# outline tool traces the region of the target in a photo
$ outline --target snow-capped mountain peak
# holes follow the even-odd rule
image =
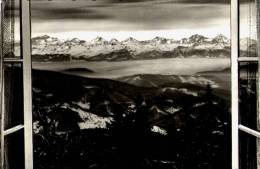
[[[124,43],[138,43],[139,41],[131,37],[127,38],[127,39],[122,42]]]
[[[99,37],[97,37],[91,41],[91,43],[96,44],[97,44],[101,45],[102,43],[102,45],[107,44],[109,43],[103,38],[98,36]]]
[[[117,60],[138,59],[149,58],[178,57],[184,57],[184,55],[189,55],[188,58],[191,55],[195,57],[205,57],[210,55],[213,57],[218,57],[218,53],[214,53],[209,54],[208,51],[210,49],[214,50],[215,49],[222,50],[231,43],[225,43],[229,41],[224,35],[219,35],[212,39],[197,34],[177,41],[173,39],[169,39],[162,37],[158,36],[150,40],[143,41],[139,41],[131,37],[130,37],[123,41],[119,41],[114,38],[108,41],[105,39],[99,36],[94,39],[90,41],[86,41],[76,38],[71,39],[67,40],[60,40],[57,38],[46,35],[32,38],[32,51],[33,55],[49,55],[62,54],[70,56],[77,59],[81,58],[87,60],[104,60],[108,59]],[[191,52],[198,49],[200,50],[205,50],[205,52],[200,54],[194,54]],[[248,44],[248,40],[245,40],[244,45]],[[228,55],[226,54],[222,54],[221,57]],[[191,51],[186,53],[185,51]]]
[[[217,35],[216,37],[212,39],[212,43],[222,44],[230,42],[229,41],[229,39],[223,35],[221,34]]]
[[[81,40],[77,38],[73,38],[72,40],[71,38],[71,42],[76,42],[77,43],[81,42]]]
[[[119,43],[119,41],[117,39],[113,38],[112,38],[109,43],[112,45],[115,45]]]
[[[48,36],[49,35],[45,35],[43,36],[32,38],[32,54],[37,54],[41,55],[48,54],[57,54],[58,47],[62,44],[64,43],[57,38]]]
[[[191,36],[190,36],[188,40],[190,42],[188,43],[198,44],[206,42],[208,39],[208,38],[202,35],[196,34]]]
[[[40,44],[49,43],[55,44],[55,42],[59,42],[59,39],[54,37],[51,37],[47,35],[42,35],[44,36],[40,36],[32,38],[32,43],[35,44],[42,45]]]
[[[180,41],[181,44],[185,44],[189,43],[189,42],[188,38],[182,38]]]
[[[156,36],[154,39],[151,40],[156,43],[163,44],[167,43],[167,39],[165,38]]]

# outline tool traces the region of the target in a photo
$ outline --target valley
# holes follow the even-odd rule
[[[200,169],[203,162],[206,168],[227,168],[230,160],[229,150],[230,146],[230,114],[229,110],[230,96],[230,74],[227,69],[229,59],[223,59],[218,66],[216,58],[211,64],[217,67],[211,67],[210,62],[196,61],[205,67],[184,66],[188,61],[184,59],[170,62],[163,59],[165,63],[171,63],[168,68],[160,66],[154,68],[132,63],[142,61],[120,62],[70,62],[50,62],[34,63],[33,80],[34,126],[34,139],[36,163],[37,168],[67,168],[71,169],[85,167],[90,168],[119,169],[123,168],[130,169],[134,168],[155,169],[160,168],[171,169],[180,168],[187,169],[191,168]],[[171,72],[171,67],[176,70],[179,64],[179,71]],[[193,59],[188,65],[191,65],[197,60]],[[159,64],[161,60],[151,60],[154,62]],[[135,69],[142,73],[136,74]],[[132,65],[133,72],[129,71]],[[128,67],[123,64],[128,64]]]
[[[140,167],[149,169],[164,168],[172,169],[177,167],[190,168],[200,168],[201,163],[207,163],[205,167],[226,167],[229,161],[230,129],[230,119],[228,100],[229,91],[216,89],[207,84],[191,81],[180,81],[177,76],[143,75],[138,77],[140,83],[129,84],[137,77],[127,77],[117,80],[89,78],[57,72],[42,70],[33,70],[33,77],[34,142],[35,148],[36,166],[40,168],[79,168],[83,166],[109,169],[116,168],[130,168]],[[143,86],[141,82],[149,81],[152,86]],[[225,150],[227,156],[222,156]],[[200,151],[200,156],[196,155]],[[212,157],[216,160],[211,161]],[[186,162],[182,161],[183,157]]]

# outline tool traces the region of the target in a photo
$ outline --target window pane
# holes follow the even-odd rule
[[[240,0],[240,24],[239,22],[240,30],[240,57],[256,57],[257,45],[257,40],[256,42],[257,37],[256,32],[256,4],[254,0]]]
[[[254,136],[252,136],[242,131],[240,131],[239,136],[239,141],[240,147],[239,151],[240,161],[240,168],[243,169],[256,169],[257,167],[257,163],[256,158],[257,150],[256,137]]]
[[[4,156],[4,169],[24,169],[24,134],[23,130],[21,130],[6,136],[5,137],[4,144],[5,142],[4,149],[5,149]]]
[[[257,130],[257,117],[256,119],[257,113],[257,95],[256,88],[258,65],[257,63],[253,63],[243,62],[239,64],[240,73],[239,71],[240,76],[240,80],[239,87],[240,91],[239,96],[240,120],[240,124],[241,124],[255,130]]]
[[[23,123],[23,88],[22,73],[22,69],[21,64],[4,64],[4,95],[5,117],[4,125],[6,126],[3,128],[7,129]]]
[[[20,44],[21,46],[20,39],[20,0],[9,0],[5,1],[4,13],[3,22],[3,53],[5,58],[21,57],[20,50]]]

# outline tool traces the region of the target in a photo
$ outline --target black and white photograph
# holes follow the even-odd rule
[[[32,0],[28,3],[23,0],[6,0],[1,17],[2,46],[1,53],[1,100],[1,142],[0,169],[155,169],[259,169],[259,144],[256,138],[260,138],[259,102],[258,93],[259,88],[258,79],[259,61],[256,16],[258,12],[254,1],[240,0],[238,14],[237,35],[234,39],[234,28],[232,18],[234,12],[231,0],[58,0]],[[239,154],[239,161],[233,160],[237,157],[235,153]],[[234,168],[237,164],[241,168]],[[236,45],[238,50],[234,53]]]

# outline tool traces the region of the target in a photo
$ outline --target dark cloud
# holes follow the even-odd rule
[[[133,3],[148,2],[155,2],[159,0],[109,0],[106,2],[111,3]]]
[[[229,4],[230,2],[230,0],[168,0],[170,1],[166,1],[160,2],[158,1],[155,3],[160,4],[169,4],[169,5],[181,3],[192,4]]]
[[[222,20],[226,17],[226,22],[229,22],[229,16],[230,10],[228,5],[224,5],[202,4],[189,4],[191,5],[183,4],[168,5],[166,4],[152,4],[148,7],[145,5],[119,6],[116,10],[116,13],[114,9],[104,9],[106,13],[110,13],[113,17],[113,19],[123,24],[125,23],[128,24],[136,25],[136,27],[143,29],[165,29],[182,28],[203,27],[212,26],[216,20]]]
[[[140,2],[159,1],[161,0],[67,0],[67,2],[70,1],[87,3],[91,2],[102,3],[116,3],[127,2],[131,3]],[[32,3],[37,2],[48,2],[46,1],[53,2],[63,2],[60,0],[31,0]]]
[[[154,2],[159,3],[163,3],[166,1],[162,0],[70,0],[74,2],[85,3],[95,2],[101,4],[118,3],[134,3],[147,2],[149,3]],[[174,3],[207,3],[230,3],[231,0],[170,0],[167,2]],[[45,2],[49,0],[47,0],[32,0],[32,2]],[[254,0],[240,0],[240,2],[247,2],[252,1]],[[54,2],[57,0],[52,0],[49,2]]]
[[[100,14],[93,10],[87,9],[75,9],[71,8],[61,9],[57,8],[57,9],[36,10],[32,10],[32,18],[35,19],[46,19],[50,20],[57,19],[107,19],[111,18],[111,16],[103,14]]]
[[[92,6],[88,6],[85,4],[79,3],[81,4],[76,3],[68,2],[68,4],[66,5],[60,2],[61,3],[56,2],[52,3],[53,2],[44,2],[40,3],[32,3],[31,8],[32,9],[31,14],[32,18],[41,20],[43,19],[47,20],[74,19],[86,19],[84,20],[93,19],[109,19],[112,17],[107,14],[103,14],[98,12],[98,11],[94,9],[97,8],[96,5]],[[100,5],[104,7],[108,5]]]
[[[175,3],[177,2],[178,3],[187,3],[200,4],[204,4],[209,3],[209,4],[224,3],[230,3],[230,0],[179,0],[175,1],[171,1]]]
[[[122,0],[95,0],[97,1],[89,0],[64,1],[54,1],[32,0],[32,14],[34,30],[39,32],[48,31],[52,32],[81,31],[117,31],[140,30],[159,30],[196,29],[200,29],[225,26],[229,24],[230,7],[227,3],[223,4],[211,3],[200,3],[205,0],[194,0],[198,3],[180,3],[176,0]],[[60,27],[56,25],[64,25]],[[184,0],[180,0],[179,1],[184,2]],[[42,27],[38,25],[45,25]]]

